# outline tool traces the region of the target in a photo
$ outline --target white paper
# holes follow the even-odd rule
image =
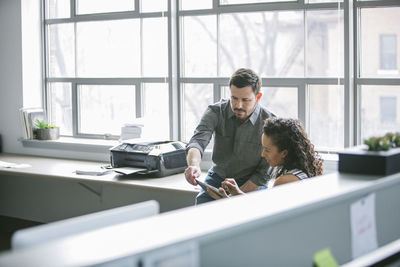
[[[105,169],[100,166],[84,166],[74,171],[79,175],[93,175],[98,176],[107,174],[112,172],[112,170]]]
[[[375,208],[375,193],[372,193],[367,196],[351,204],[351,223],[352,251],[352,255],[353,259],[377,249],[378,248],[377,237],[376,225]]]
[[[126,175],[132,174],[140,172],[146,171],[146,168],[142,168],[126,167],[121,167],[117,168],[114,168],[110,169],[118,173]]]
[[[24,168],[31,167],[31,165],[27,164],[22,164],[12,163],[8,162],[0,161],[0,168]]]

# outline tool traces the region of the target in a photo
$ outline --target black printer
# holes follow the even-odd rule
[[[110,149],[111,159],[111,165],[113,168],[126,167],[145,168],[146,170],[139,173],[140,174],[151,174],[155,177],[161,177],[178,173],[183,173],[187,166],[186,159],[185,143],[178,141],[141,142],[137,142],[137,143],[129,141],[118,145]]]

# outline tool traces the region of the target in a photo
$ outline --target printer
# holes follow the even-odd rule
[[[127,167],[142,168],[146,170],[138,172],[138,174],[151,174],[155,177],[161,177],[179,173],[183,173],[187,166],[186,159],[186,144],[179,141],[169,141],[147,142],[136,142],[132,139],[124,142],[110,149],[111,165],[114,168]]]

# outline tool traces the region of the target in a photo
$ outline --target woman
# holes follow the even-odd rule
[[[311,177],[323,174],[323,161],[314,148],[307,136],[306,132],[299,121],[294,119],[270,118],[265,120],[262,138],[262,145],[263,147],[262,156],[266,159],[270,166],[268,173],[274,180],[274,186],[297,181]],[[232,195],[245,194],[239,188],[234,179],[228,178],[223,182],[219,190],[225,197],[229,197],[226,192],[228,192]],[[217,199],[222,198],[208,189],[209,194],[214,198]]]

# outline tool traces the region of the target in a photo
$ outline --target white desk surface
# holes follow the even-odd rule
[[[131,255],[138,254],[178,242],[203,238],[213,238],[213,233],[217,231],[225,231],[226,235],[233,234],[226,229],[246,229],[249,225],[260,222],[264,224],[290,218],[288,217],[311,208],[319,207],[344,198],[353,192],[362,193],[372,187],[387,186],[397,183],[400,178],[400,173],[385,177],[334,173],[323,176],[252,193],[245,195],[204,204],[200,206],[187,208],[161,214],[157,216],[106,228],[35,247],[28,250],[12,251],[0,254],[0,266],[22,266],[27,263],[31,266],[83,266],[96,264]],[[273,203],[273,205],[263,205],[259,203]]]
[[[21,168],[0,168],[0,174],[17,175],[27,175],[45,179],[55,179],[72,181],[82,182],[109,183],[127,186],[144,187],[165,190],[172,190],[191,193],[198,192],[200,189],[187,183],[183,174],[177,174],[159,178],[127,178],[112,172],[108,174],[98,176],[92,175],[78,175],[74,173],[78,168],[86,167],[108,165],[108,162],[100,162],[77,160],[53,158],[25,155],[18,155],[14,154],[0,153],[0,161],[21,164],[29,164],[31,167]]]

